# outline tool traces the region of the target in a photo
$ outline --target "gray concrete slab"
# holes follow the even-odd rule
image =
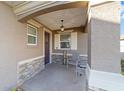
[[[83,76],[78,76],[76,79],[75,67],[70,65],[69,64],[68,70],[65,65],[54,63],[51,64],[48,64],[45,69],[29,80],[25,82],[22,86],[25,90],[30,91],[84,91],[86,88],[86,82],[84,74]]]

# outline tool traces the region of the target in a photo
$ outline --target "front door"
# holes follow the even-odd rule
[[[50,34],[47,32],[45,32],[45,64],[49,63],[50,59]]]

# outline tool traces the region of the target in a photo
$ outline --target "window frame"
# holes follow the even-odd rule
[[[60,45],[60,49],[63,50],[70,50],[71,48],[71,33],[61,33],[60,36],[60,43],[59,41]],[[70,35],[70,40],[68,41],[61,41],[61,35]],[[61,48],[61,42],[69,42],[70,44],[70,48]]]
[[[37,42],[38,40],[37,41],[38,37],[37,35],[38,29],[38,28],[30,24],[27,24],[27,45],[30,46],[37,46]],[[28,36],[31,36],[36,38],[35,44],[33,44],[28,42]],[[31,27],[35,29],[36,31],[36,35],[30,34],[29,33],[29,27]]]

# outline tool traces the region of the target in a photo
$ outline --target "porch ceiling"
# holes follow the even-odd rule
[[[69,28],[78,27],[82,26],[82,27],[86,25],[87,17],[88,1],[77,1],[79,2],[73,1],[62,1],[64,2],[58,1],[43,1],[43,2],[23,1],[15,2],[17,1],[3,1],[7,4],[12,7],[13,10],[16,15],[18,20],[21,22],[26,22],[31,19],[35,19],[36,20],[42,24],[46,26],[52,30],[56,30],[60,29],[61,24],[60,20],[64,19],[64,24],[65,28]]]
[[[35,17],[36,20],[42,23],[47,26],[52,30],[55,30],[60,29],[61,24],[60,20],[64,19],[62,20],[64,20],[64,24],[63,22],[65,28],[69,28],[76,27],[84,26],[86,22],[87,18],[87,10],[82,8],[72,8],[70,9],[66,9],[53,12],[41,15],[37,17]]]

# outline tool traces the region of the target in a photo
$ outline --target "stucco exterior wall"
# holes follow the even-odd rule
[[[91,20],[91,53],[91,69],[103,71],[109,72],[120,73],[120,54],[120,31],[119,16],[120,18],[119,11],[119,2],[110,2],[112,3],[108,3],[100,5],[93,7],[91,7],[91,11],[92,15]]]
[[[0,90],[6,90],[15,85],[17,81],[17,66],[18,62],[24,60],[37,57],[43,55],[43,43],[42,45],[43,39],[43,35],[42,28],[39,28],[38,31],[38,45],[36,46],[27,46],[27,29],[26,31],[27,25],[25,24],[23,24],[17,21],[16,17],[13,12],[11,8],[1,2],[0,3],[0,36]]]
[[[76,33],[77,31],[77,50],[79,54],[80,52],[80,55],[87,55],[87,50],[88,52],[87,48],[88,50],[88,34],[86,33],[84,33],[80,30],[82,29],[73,29]],[[58,32],[54,32],[53,30],[53,44],[52,42],[53,48],[53,53],[62,53],[64,52],[60,49],[61,50],[57,49],[59,50],[55,49],[54,48],[54,35]],[[68,51],[69,54],[71,51]]]

